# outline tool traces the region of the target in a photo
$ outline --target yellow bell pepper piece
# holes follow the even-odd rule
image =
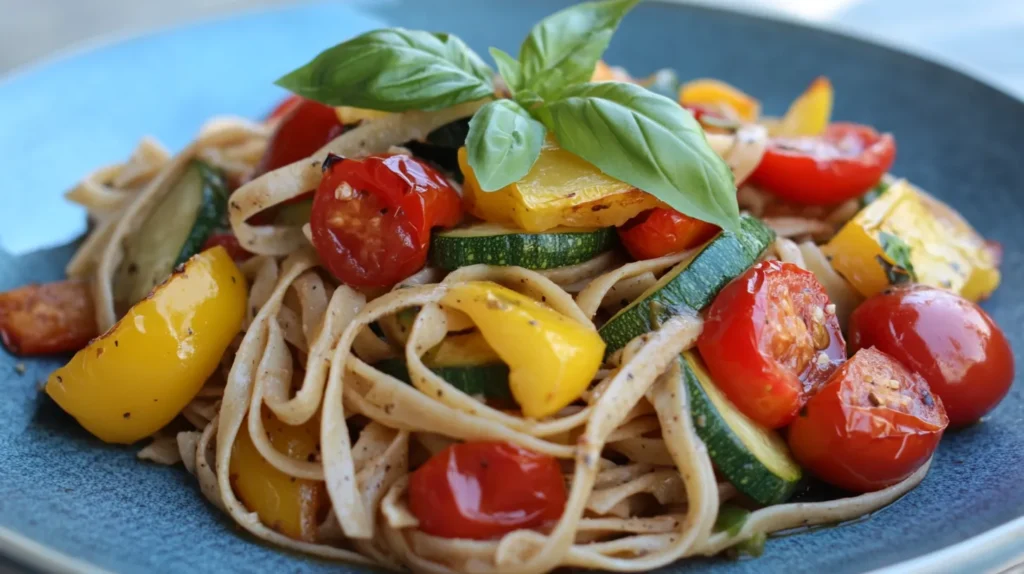
[[[549,139],[543,145],[539,158],[528,174],[519,181],[492,192],[483,192],[469,165],[465,147],[459,150],[458,157],[461,171],[464,175],[463,198],[467,210],[478,218],[491,222],[512,225],[528,231],[542,231],[560,226],[592,228],[618,226],[643,211],[663,205],[655,197],[602,173],[598,168],[565,150]]]
[[[909,246],[911,262],[919,283],[947,289],[973,301],[987,297],[1000,283],[1000,272],[982,237],[958,214],[948,206],[902,180],[895,183],[877,199],[863,209],[837,233],[823,249],[835,269],[841,274],[866,298],[878,293],[891,285],[886,267],[897,263],[886,255],[880,235],[884,232],[897,237]]]
[[[756,99],[727,83],[713,79],[698,79],[686,83],[679,88],[679,104],[684,105],[697,105],[718,108],[725,106],[735,112],[742,121],[755,122],[760,114],[760,102]]]
[[[635,81],[630,75],[620,68],[610,66],[602,60],[599,60],[595,67],[594,71],[592,75],[591,82],[599,82],[616,81],[630,83],[635,83]]]
[[[335,107],[335,112],[339,122],[344,125],[349,125],[359,123],[363,121],[369,121],[386,118],[391,115],[391,112],[359,108],[345,106]]]
[[[492,282],[468,282],[453,286],[441,301],[442,305],[458,309],[472,318],[488,344],[510,368],[509,383],[513,395],[526,417],[542,418],[553,414],[577,399],[588,386],[602,362],[605,344],[596,331],[573,320],[530,298]]]
[[[502,362],[501,357],[493,350],[479,331],[450,335],[423,356],[425,363],[433,367],[448,367],[482,365],[498,363]]]
[[[292,538],[309,542],[314,542],[318,523],[318,513],[327,500],[325,484],[321,481],[294,478],[280,471],[265,460],[253,443],[245,423],[239,431],[232,449],[229,468],[233,490],[249,510],[257,513],[261,521],[275,530]],[[263,425],[275,449],[297,460],[308,460],[315,459],[319,442],[319,416],[300,426],[289,426],[275,419],[267,408],[262,410]]]
[[[170,422],[190,402],[217,367],[225,350],[239,332],[245,313],[247,290],[244,276],[223,248],[216,247],[195,256],[147,297],[131,308],[126,315],[107,332],[76,354],[69,363],[52,374],[45,387],[47,394],[87,430],[105,442],[129,444],[152,434]]]
[[[785,115],[778,123],[770,126],[770,135],[778,137],[818,136],[822,134],[830,123],[834,97],[832,85],[827,77],[817,77],[805,92],[792,103]]]

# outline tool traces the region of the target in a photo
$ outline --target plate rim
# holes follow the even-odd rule
[[[997,574],[1024,564],[1024,515],[940,550],[872,570],[869,574],[937,574],[955,569]],[[722,5],[714,0],[644,0],[650,3],[678,7],[690,7],[714,12],[734,14],[786,25],[816,30],[858,42],[872,45],[941,67],[970,79],[1024,106],[1024,93],[1017,94],[988,74],[931,51],[917,52],[910,47],[881,36],[855,29],[841,22],[815,21],[762,6]],[[0,75],[0,90],[28,75],[43,71],[48,67],[146,37],[171,33],[198,26],[212,25],[238,18],[288,11],[323,3],[327,0],[302,0],[298,2],[241,9],[185,20],[167,25],[109,33],[72,43],[43,57],[20,64]],[[0,524],[0,555],[21,565],[49,572],[100,574],[112,574],[109,570],[66,554]],[[342,3],[357,10],[365,3],[361,0],[349,0]]]

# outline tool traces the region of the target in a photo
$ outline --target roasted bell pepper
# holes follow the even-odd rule
[[[359,108],[344,106],[335,107],[335,111],[339,122],[343,125],[348,125],[357,124],[363,121],[370,121],[389,117],[392,113],[382,111]]]
[[[596,65],[590,82],[601,82],[614,81],[632,83],[636,82],[624,69],[610,66],[602,60],[599,60]]]
[[[509,383],[513,396],[526,417],[539,418],[551,415],[577,399],[588,386],[602,362],[605,344],[596,331],[573,320],[530,298],[492,282],[470,282],[454,285],[440,302],[444,305],[462,311],[472,319],[489,345],[510,368]]]
[[[475,216],[487,221],[514,225],[527,231],[542,231],[560,226],[594,228],[620,225],[643,211],[662,205],[655,197],[602,173],[598,168],[560,147],[550,139],[543,145],[539,158],[527,175],[517,182],[492,192],[482,191],[468,163],[466,148],[460,148],[458,156],[460,168],[465,177],[463,198],[466,209]]]
[[[986,297],[999,285],[1000,274],[995,256],[982,237],[958,214],[948,206],[903,180],[892,185],[874,201],[864,208],[837,233],[823,249],[835,269],[847,279],[864,297],[869,297],[902,280],[915,280],[920,283],[947,289],[973,301]],[[893,250],[885,248],[895,242],[905,243],[908,261],[895,261]]]
[[[686,83],[679,88],[679,103],[684,106],[698,106],[719,109],[724,106],[735,112],[741,120],[749,122],[756,122],[760,114],[760,102],[738,89],[722,81],[711,79],[698,79]]]
[[[822,134],[830,123],[833,103],[833,88],[827,77],[818,77],[812,83],[790,106],[785,115],[778,123],[770,127],[770,135],[777,137],[817,136]]]
[[[170,422],[193,398],[217,367],[225,350],[240,330],[245,313],[247,294],[245,278],[222,246],[197,254],[149,296],[135,305],[110,330],[77,353],[69,363],[52,373],[45,387],[46,393],[87,430],[106,442],[129,444],[150,435]]]
[[[83,347],[98,334],[90,291],[87,283],[76,281],[63,281],[25,286],[0,294],[0,339],[11,353],[26,356],[77,351]]]
[[[249,510],[257,513],[262,523],[289,537],[308,542],[314,542],[318,521],[318,514],[327,501],[326,489],[323,481],[294,478],[280,471],[265,460],[253,443],[245,423],[239,431],[232,449],[229,470],[233,490]],[[319,416],[302,425],[290,426],[279,421],[264,407],[262,414],[263,425],[275,449],[299,461],[316,460],[318,455],[319,433]]]

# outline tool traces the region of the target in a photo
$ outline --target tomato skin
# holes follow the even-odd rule
[[[499,442],[469,442],[452,445],[435,455],[410,475],[408,491],[410,509],[420,522],[419,528],[427,534],[450,538],[487,539],[494,538],[517,529],[534,528],[559,519],[566,503],[566,488],[557,459],[550,456],[537,454],[512,444]]]
[[[273,121],[282,117],[303,101],[302,97],[292,94],[287,96],[279,102],[265,118],[264,121],[269,122]]]
[[[452,227],[462,218],[462,199],[442,175],[424,162],[405,155],[379,155],[358,159],[344,159],[330,154],[324,165],[325,174],[315,195],[310,222],[314,245],[328,270],[341,281],[356,288],[390,287],[422,268],[426,261],[431,229],[435,227]]]
[[[891,134],[879,134],[871,127],[849,123],[832,123],[821,137],[783,138],[772,139],[761,162],[750,177],[751,182],[784,200],[807,205],[832,205],[860,196],[876,185],[893,163],[896,151],[895,140]]]
[[[242,247],[236,236],[232,233],[228,232],[220,232],[212,234],[208,237],[202,248],[203,251],[218,246],[224,247],[232,259],[237,262],[242,262],[247,260],[254,255]]]
[[[799,463],[827,483],[855,492],[867,492],[881,489],[900,482],[919,468],[932,456],[949,422],[940,398],[932,395],[925,380],[919,375],[908,370],[895,359],[874,348],[858,350],[810,400],[789,428],[788,439],[790,448]],[[895,381],[899,388],[886,386]]]
[[[280,121],[269,141],[265,152],[253,174],[253,178],[303,159],[311,155],[343,132],[345,128],[339,121],[333,107],[309,100],[301,99],[296,103],[283,102],[274,113],[281,112]]]
[[[719,228],[712,224],[692,218],[672,209],[656,208],[640,214],[633,218],[617,229],[621,241],[632,257],[637,260],[652,259],[673,253],[677,253],[704,243],[716,234]]]
[[[789,424],[814,390],[825,381],[846,357],[846,347],[837,318],[824,289],[812,274],[793,264],[770,260],[760,262],[722,289],[708,310],[698,347],[715,382],[739,410],[755,421],[769,428],[779,428]]]
[[[952,425],[964,425],[974,422],[993,409],[1008,393],[1014,378],[1014,360],[1012,350],[1004,334],[987,313],[977,305],[945,290],[921,285],[915,285],[888,290],[865,301],[852,314],[850,324],[850,344],[853,349],[875,347],[892,356],[908,368],[924,377],[932,391],[941,398]]]

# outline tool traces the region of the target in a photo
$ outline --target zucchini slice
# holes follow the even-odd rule
[[[767,505],[780,503],[789,498],[802,476],[801,467],[792,459],[785,441],[775,432],[759,425],[737,410],[713,382],[700,357],[695,352],[683,352],[682,369],[691,403],[691,412],[697,434],[704,441],[715,467],[741,492],[760,503]]]
[[[126,240],[124,259],[114,279],[114,295],[119,310],[126,310],[149,294],[152,289],[170,276],[174,268],[183,263],[200,251],[212,232],[223,226],[226,216],[229,193],[222,174],[214,168],[198,160],[192,160],[174,186],[153,210],[137,232]]]
[[[617,240],[614,228],[583,229],[573,228],[560,228],[538,233],[531,233],[490,223],[482,223],[435,233],[431,240],[430,261],[433,266],[449,270],[476,264],[515,266],[538,270],[569,266],[584,262],[614,248]]]
[[[685,309],[699,311],[709,305],[720,290],[730,281],[753,265],[775,238],[774,232],[753,216],[743,215],[738,233],[722,232],[708,242],[692,257],[683,261],[662,276],[657,283],[606,322],[598,331],[606,343],[609,354],[623,347],[634,338],[656,329],[657,325]]]
[[[511,405],[515,405],[508,381],[509,369],[485,341],[479,332],[471,332],[447,337],[437,346],[427,352],[423,358],[425,364],[436,374],[467,394],[483,396],[488,399]],[[401,359],[386,359],[374,364],[376,368],[405,382],[411,381],[405,361]]]

